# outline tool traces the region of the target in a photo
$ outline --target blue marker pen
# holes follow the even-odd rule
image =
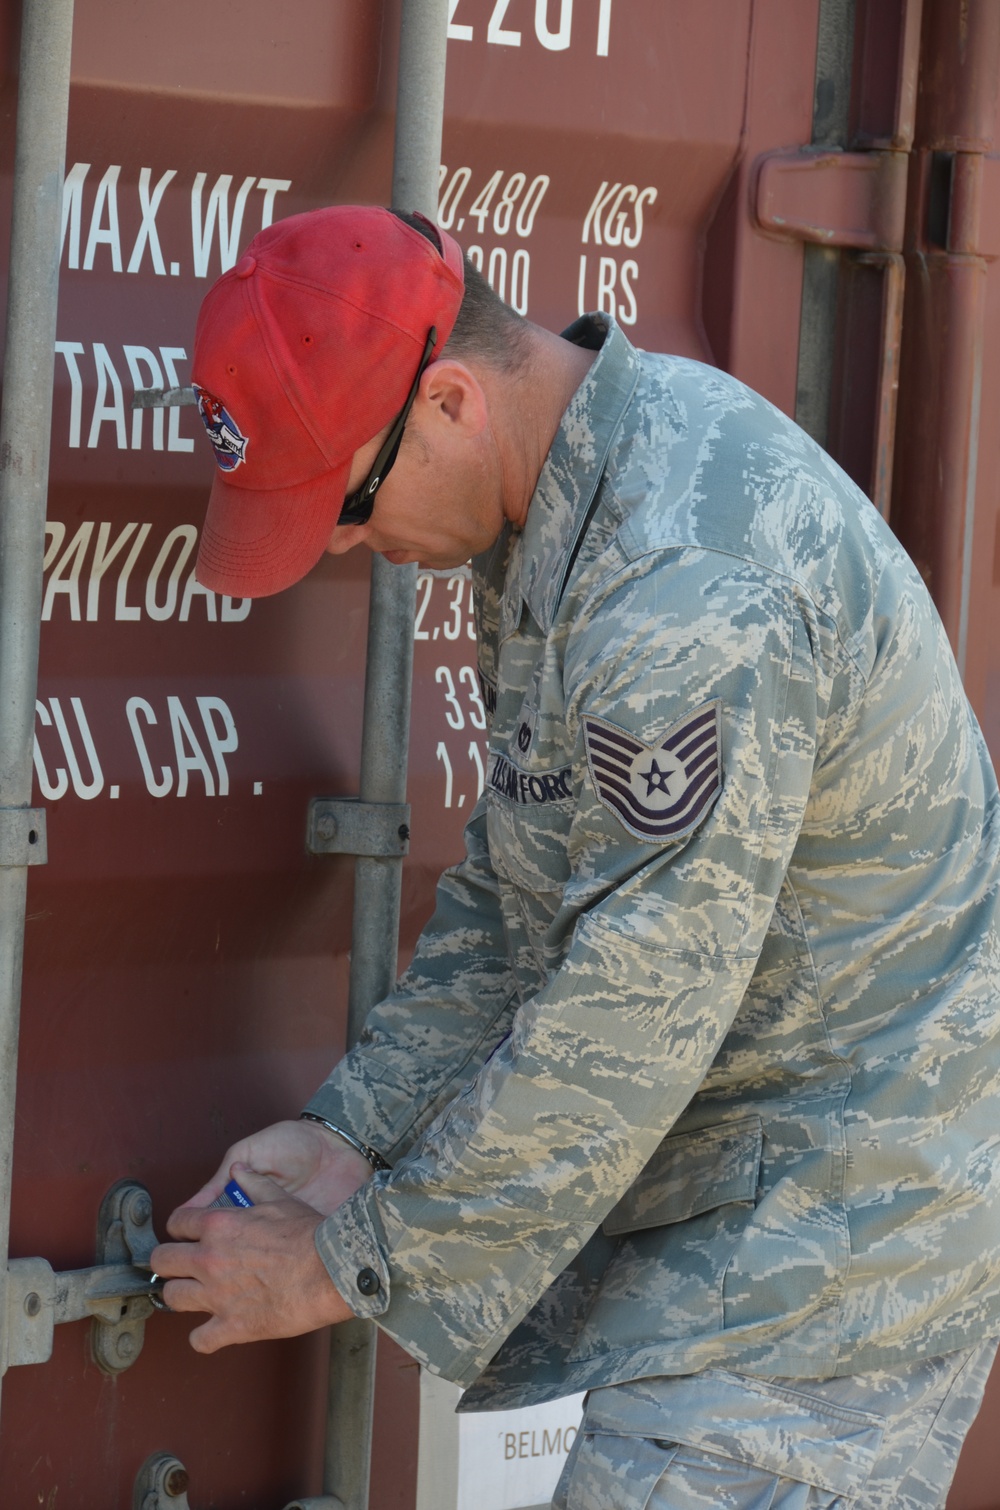
[[[223,1192],[211,1203],[207,1209],[234,1207],[246,1209],[253,1207],[254,1203],[235,1179],[231,1179],[225,1187]]]

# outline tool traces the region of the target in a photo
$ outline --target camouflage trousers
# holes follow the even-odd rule
[[[553,1498],[553,1510],[849,1510],[931,1510],[944,1505],[964,1438],[978,1411],[998,1343],[995,1339],[948,1355],[895,1368],[823,1380],[768,1379],[712,1369],[693,1376],[652,1378],[594,1390],[588,1395],[582,1425]]]

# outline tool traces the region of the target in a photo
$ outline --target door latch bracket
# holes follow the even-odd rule
[[[344,854],[356,856],[383,858],[397,858],[407,855],[409,846],[411,809],[409,804],[369,803],[353,798],[322,799],[315,798],[310,801],[307,816],[307,849],[314,854]]]
[[[776,236],[833,247],[847,247],[869,252],[898,253],[903,247],[909,154],[903,151],[844,152],[809,147],[765,154],[757,161],[753,194],[754,213],[759,229]]]
[[[152,1205],[148,1190],[139,1182],[124,1180],[111,1187],[102,1202],[98,1218],[96,1265],[79,1270],[56,1272],[46,1259],[36,1257],[11,1260],[7,1268],[6,1301],[7,1318],[5,1367],[47,1362],[52,1355],[55,1324],[89,1319],[93,1322],[92,1345],[95,1360],[105,1373],[118,1375],[135,1362],[143,1346],[145,1321],[153,1313],[149,1257],[157,1241],[152,1224]]]
[[[47,860],[47,847],[45,810],[41,808],[11,807],[0,809],[0,868],[18,868],[24,866],[45,864]]]

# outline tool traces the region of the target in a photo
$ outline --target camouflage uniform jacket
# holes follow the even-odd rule
[[[926,588],[874,509],[827,456],[780,412],[725,374],[689,360],[639,353],[601,316],[571,334],[604,346],[565,413],[524,525],[475,562],[481,675],[493,713],[486,789],[467,826],[467,859],[445,875],[411,967],[309,1105],[378,1149],[392,1162],[320,1226],[317,1246],[340,1292],[428,1366],[471,1390],[466,1403],[509,1407],[600,1384],[721,1365],[767,1375],[826,1376],[942,1353],[1000,1329],[1000,954],[998,950],[998,793],[990,761]]]

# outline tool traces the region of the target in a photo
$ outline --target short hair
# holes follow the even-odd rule
[[[512,371],[521,367],[526,356],[527,340],[527,322],[498,296],[467,254],[463,254],[465,291],[455,324],[444,349],[446,354],[457,359],[479,358],[500,371]],[[441,242],[435,226],[422,217],[394,210],[393,214],[441,250]]]

